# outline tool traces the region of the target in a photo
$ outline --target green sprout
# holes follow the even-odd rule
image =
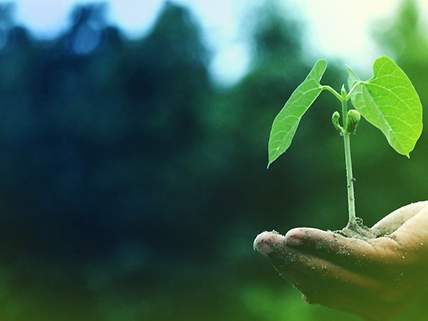
[[[422,106],[418,95],[410,80],[400,67],[391,58],[383,56],[374,61],[372,78],[365,81],[360,80],[348,67],[348,91],[343,84],[340,93],[331,87],[320,83],[322,77],[327,67],[327,62],[321,59],[317,61],[304,81],[297,87],[276,117],[273,122],[268,145],[268,167],[289,148],[301,119],[304,114],[323,91],[328,91],[341,103],[341,113],[335,111],[332,116],[333,125],[343,138],[346,170],[349,221],[344,230],[357,232],[362,234],[362,228],[355,214],[354,181],[352,166],[350,140],[351,134],[355,133],[361,117],[380,130],[385,136],[389,144],[396,152],[409,158],[422,132]],[[354,109],[348,109],[351,103]]]

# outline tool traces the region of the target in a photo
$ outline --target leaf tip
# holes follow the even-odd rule
[[[319,65],[322,66],[322,70],[323,68],[325,72],[325,68],[326,69],[328,65],[328,61],[324,58],[321,58],[317,60],[315,64],[315,65]]]
[[[278,157],[274,157],[274,158],[269,157],[268,162],[266,169],[268,170],[272,167],[271,166],[275,161]]]
[[[386,55],[382,55],[378,57],[378,59],[377,57],[375,61],[385,60],[394,61],[392,58]]]

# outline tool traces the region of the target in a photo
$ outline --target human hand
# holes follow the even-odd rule
[[[284,236],[276,232],[263,232],[254,240],[254,249],[271,259],[274,266],[281,276],[293,283],[304,295],[307,301],[340,310],[348,311],[370,320],[379,321],[386,321],[420,303],[420,299],[428,294],[428,200],[405,206],[391,213],[373,226],[372,230],[377,237],[365,240],[345,237],[337,233],[310,228],[300,228],[292,229]]]

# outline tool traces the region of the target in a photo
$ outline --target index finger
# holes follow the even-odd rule
[[[312,228],[298,228],[290,230],[286,235],[284,242],[287,246],[316,256],[342,266],[358,271],[364,271],[373,274],[379,274],[376,272],[385,270],[385,266],[396,261],[400,261],[401,255],[401,249],[398,243],[391,239],[383,237],[375,239],[364,240],[355,238],[346,237],[334,232],[321,230]]]

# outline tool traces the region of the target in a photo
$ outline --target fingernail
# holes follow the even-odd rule
[[[274,231],[270,232],[264,232],[258,235],[255,239],[253,245],[254,250],[265,256],[267,256],[273,252],[283,243],[284,237],[284,236]]]
[[[303,243],[303,241],[304,233],[298,229],[292,229],[286,234],[285,239],[285,244],[290,247],[300,247]]]

